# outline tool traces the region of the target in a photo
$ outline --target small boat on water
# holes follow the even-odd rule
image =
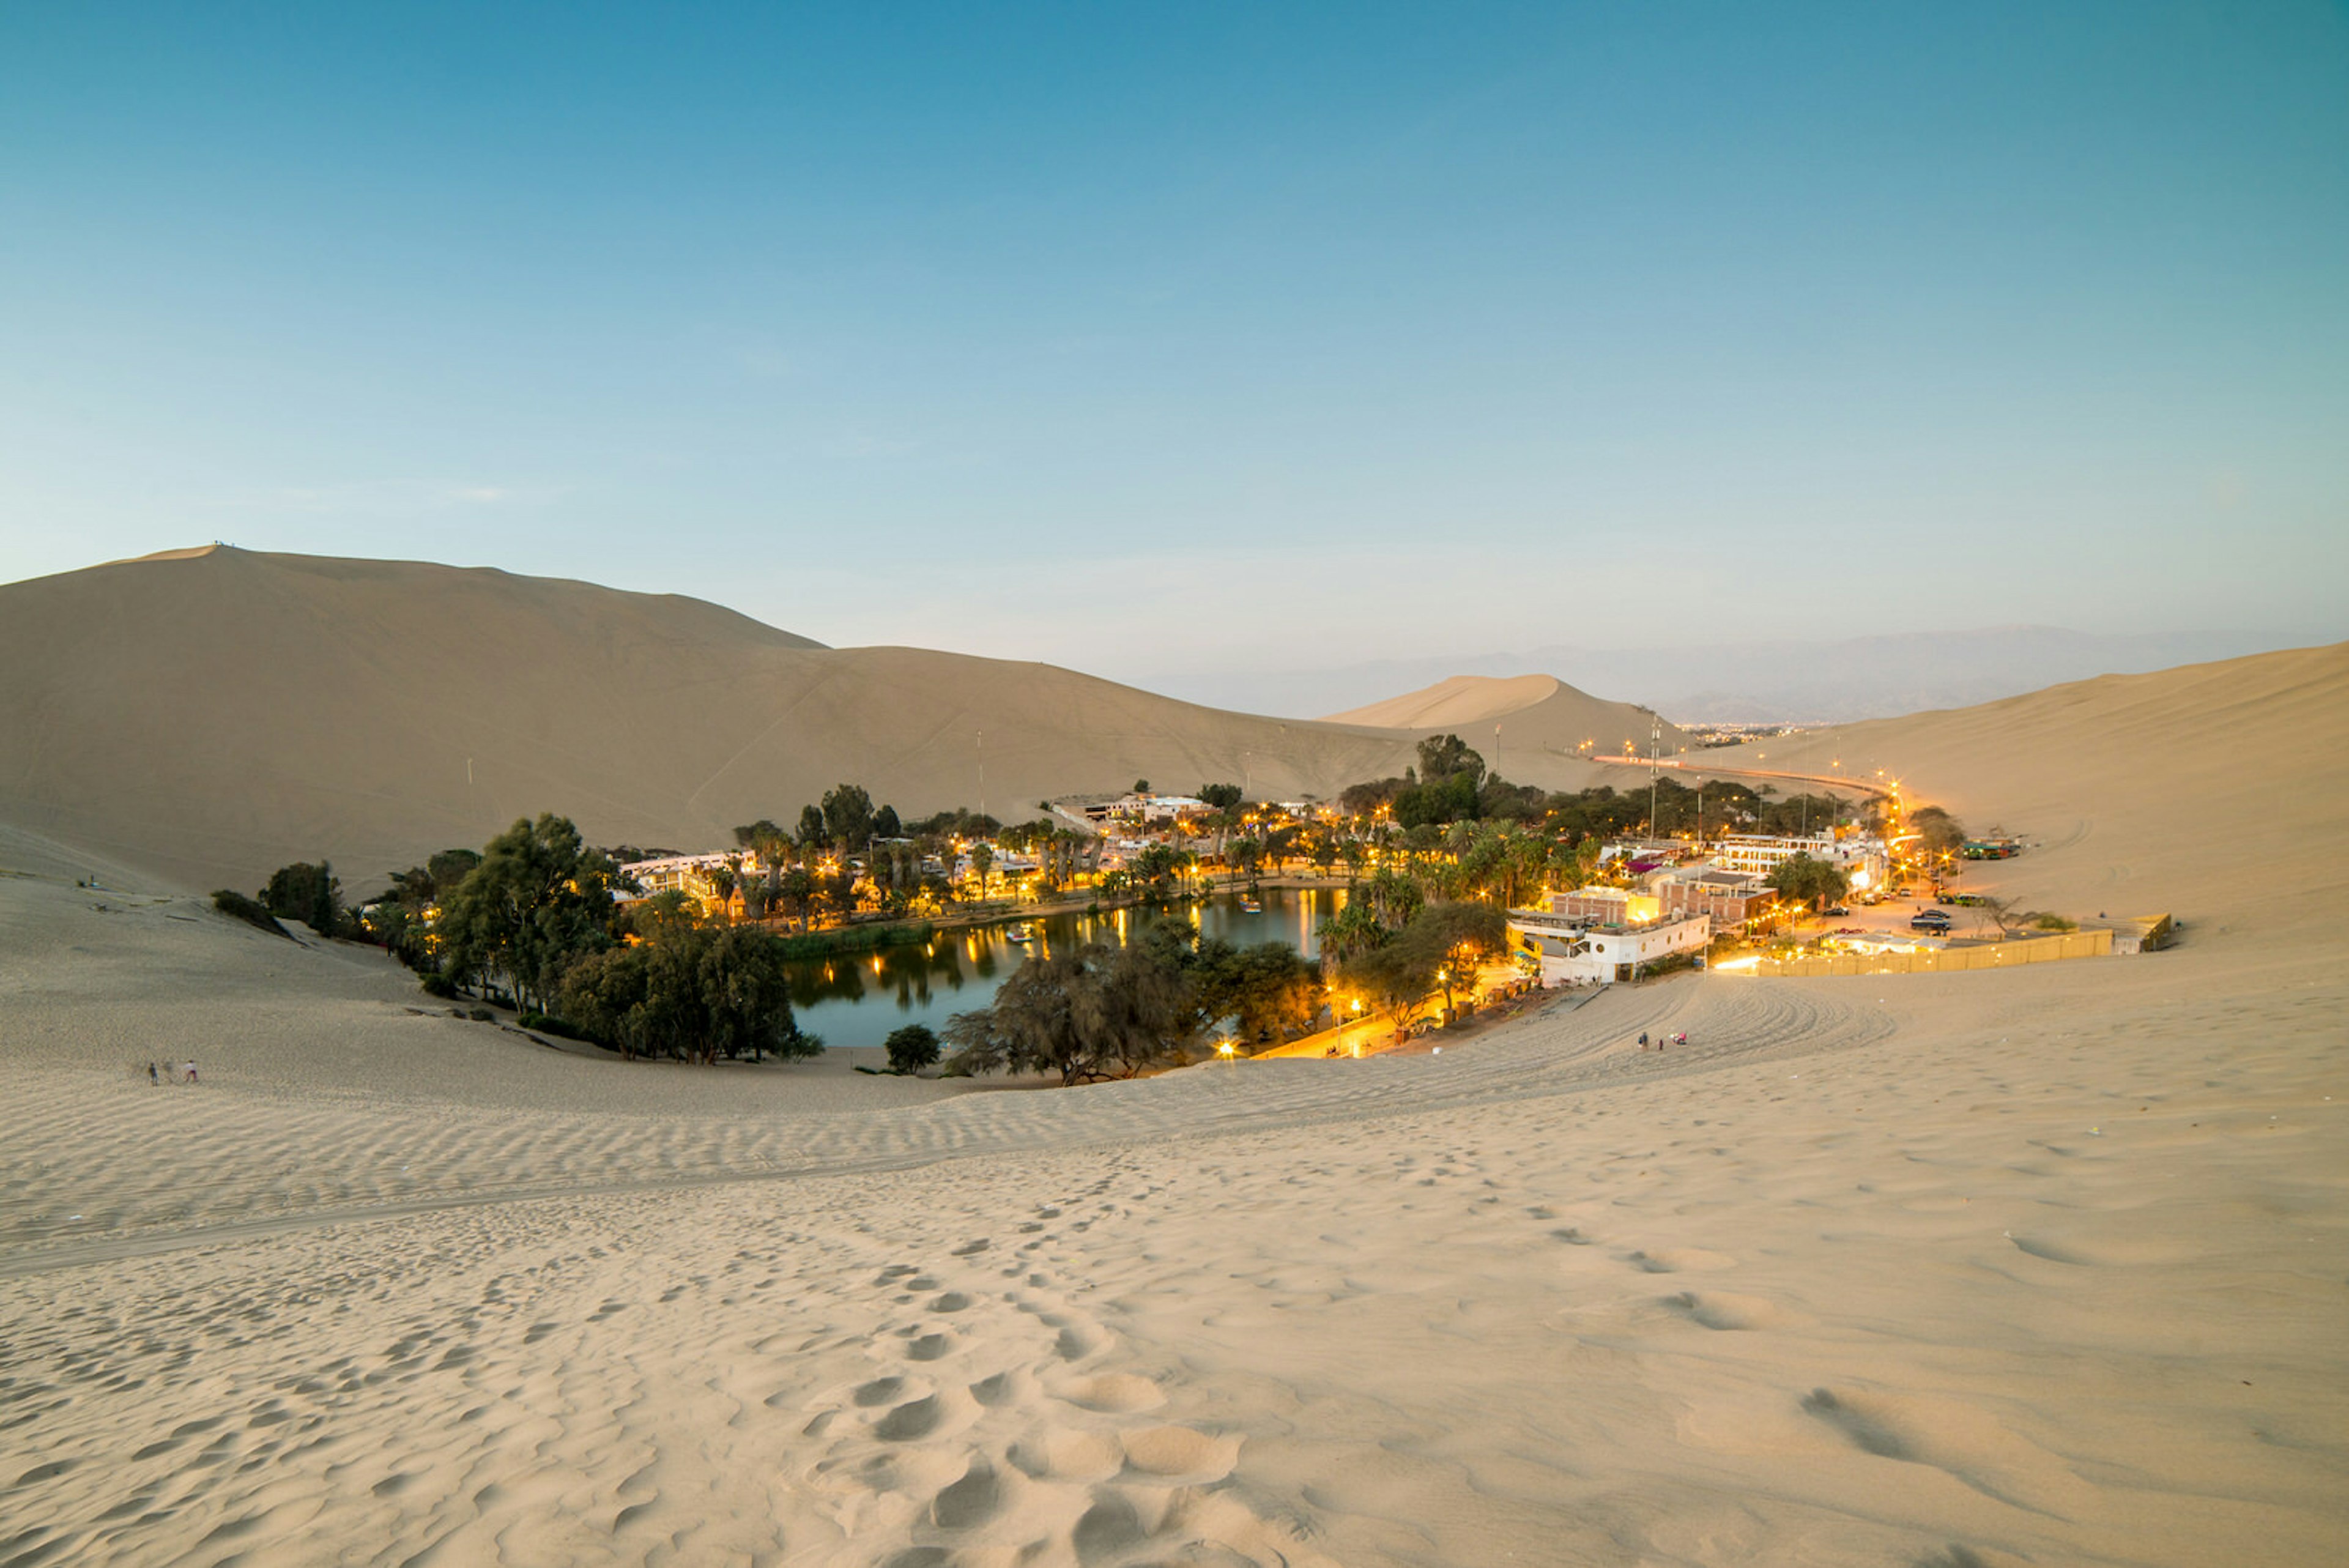
[[[1033,935],[1030,926],[1024,922],[1011,924],[1006,930],[1007,939],[1012,943],[1025,945],[1031,942]]]
[[[1262,913],[1263,906],[1259,898],[1251,893],[1242,895],[1239,903],[1239,908],[1244,913]]]

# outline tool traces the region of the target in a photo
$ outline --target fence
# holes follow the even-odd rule
[[[1982,946],[1904,952],[1849,953],[1787,960],[1762,959],[1749,972],[1764,976],[1800,978],[1908,973],[1936,973],[1995,969],[2073,959],[2109,956],[2113,950],[2113,930],[2101,929]]]

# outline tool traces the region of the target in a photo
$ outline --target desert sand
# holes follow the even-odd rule
[[[1348,783],[1401,773],[1417,737],[1397,730],[1223,713],[1050,666],[901,648],[828,649],[700,600],[429,564],[272,555],[218,545],[0,587],[0,820],[101,853],[178,886],[254,888],[290,861],[330,859],[356,889],[447,846],[477,846],[520,816],[550,810],[571,816],[593,843],[697,850],[730,846],[732,826],[764,817],[785,821],[839,782],[860,783],[908,815],[981,805],[1008,822],[1035,816],[1044,797],[1123,790],[1142,777],[1165,791],[1240,781],[1257,797],[1332,796]],[[1609,749],[1647,722],[1634,710],[1571,694],[1559,701]],[[1529,730],[1510,776],[1578,786],[1588,769],[1533,747]]]
[[[2349,1127],[2338,903],[2349,659],[2338,648],[2084,687],[1868,731],[1912,787],[2047,846],[1985,875],[2039,905],[2183,917],[2174,951],[1965,975],[1776,981],[1716,974],[1616,989],[1432,1056],[1221,1064],[1078,1092],[986,1091],[812,1070],[623,1066],[448,1016],[371,952],[282,941],[224,920],[166,881],[17,831],[0,837],[0,1562],[915,1564],[2334,1563],[2349,1545]],[[202,1084],[150,1088],[145,1062],[194,1056]],[[1686,1031],[1686,1051],[1640,1053],[1639,1031]],[[2299,803],[2289,827],[2269,821],[2282,780]]]
[[[1549,675],[1528,675],[1506,678],[1459,676],[1392,699],[1329,717],[1325,722],[1404,730],[1420,733],[1456,732],[1485,753],[1488,763],[1506,762],[1505,775],[1521,781],[1547,783],[1559,762],[1587,749],[1619,754],[1628,741],[1638,754],[1648,756],[1660,737],[1664,754],[1676,753],[1691,744],[1685,733],[1642,707],[1597,699]],[[1574,775],[1578,786],[1586,775]]]

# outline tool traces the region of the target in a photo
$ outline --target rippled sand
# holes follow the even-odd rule
[[[622,1067],[426,1011],[402,976],[360,950],[297,950],[177,902],[0,878],[7,1125],[0,1138],[0,1562],[1025,1563],[2089,1562],[2333,1562],[2342,1545],[2348,1174],[2335,1093],[2344,984],[2321,946],[2201,950],[1978,975],[1782,983],[1719,976],[1619,991],[1434,1056],[1227,1064],[1081,1092],[969,1092],[820,1071]],[[149,1042],[199,1054],[201,1086],[149,1088]],[[1640,1053],[1640,1030],[1687,1032],[1687,1052]]]

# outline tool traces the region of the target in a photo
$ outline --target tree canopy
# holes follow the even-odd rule
[[[1844,896],[1849,886],[1847,874],[1833,864],[1799,853],[1780,863],[1768,877],[1769,885],[1790,902],[1818,907]]]
[[[584,958],[568,971],[559,992],[564,1017],[594,1038],[631,1056],[660,1056],[707,1064],[720,1058],[802,1057],[819,1053],[823,1042],[798,1028],[791,1007],[788,963],[781,941],[750,927],[704,927],[662,913],[641,921],[640,941]]]
[[[1056,1073],[1063,1085],[1130,1077],[1178,1054],[1196,1013],[1182,970],[1141,943],[1123,948],[1097,943],[1030,958],[999,989],[991,1005],[952,1017],[943,1034],[968,1072]]]
[[[572,962],[609,945],[616,868],[608,857],[584,846],[576,827],[567,819],[550,814],[519,821],[486,846],[481,860],[444,899],[438,931],[446,948],[448,971],[459,981],[503,979],[520,1006],[542,1012],[553,1011],[555,991]]]

